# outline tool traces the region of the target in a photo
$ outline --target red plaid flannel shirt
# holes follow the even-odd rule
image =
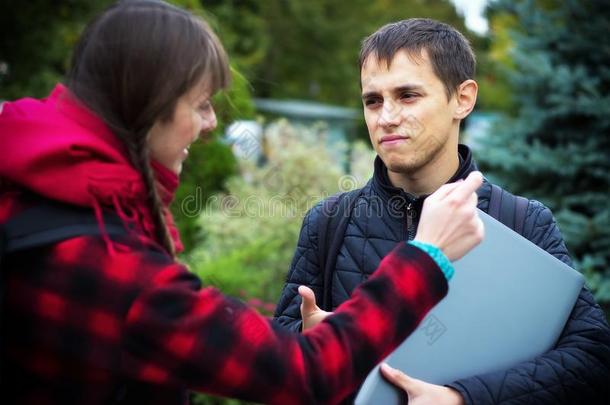
[[[225,297],[215,289],[202,287],[198,278],[168,256],[149,238],[154,238],[154,226],[146,200],[146,188],[139,173],[131,165],[124,147],[102,120],[72,97],[66,88],[59,84],[45,100],[26,99],[5,103],[0,119],[0,181],[56,201],[94,208],[101,222],[101,207],[112,208],[123,219],[137,225],[131,234],[115,238],[112,243],[102,237],[82,236],[49,246],[13,255],[1,265],[6,289],[2,329],[2,403],[38,404],[97,404],[106,403],[163,404],[184,403],[189,389],[269,403],[336,403],[354,390],[369,370],[405,338],[425,315],[447,292],[447,282],[433,260],[419,249],[402,243],[380,264],[381,269],[330,317],[317,327],[301,335],[290,334],[238,301]],[[21,209],[22,198],[0,187],[0,224]],[[167,169],[155,168],[164,203],[168,205],[179,179]],[[178,247],[177,234],[171,232]]]
[[[113,239],[115,254],[110,256],[102,237],[84,236],[12,256],[2,269],[11,269],[6,280],[7,296],[4,318],[3,378],[7,384],[3,389],[4,403],[37,404],[98,404],[122,400],[127,403],[184,403],[189,389],[266,403],[285,404],[337,403],[356,388],[370,369],[402,341],[417,325],[424,316],[447,292],[447,282],[433,260],[417,248],[401,243],[380,263],[380,269],[321,325],[300,335],[288,333],[237,300],[226,297],[216,289],[203,287],[198,278],[153,245],[144,246],[139,238],[126,236]]]

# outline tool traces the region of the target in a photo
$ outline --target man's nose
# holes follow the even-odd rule
[[[390,102],[384,102],[381,113],[379,119],[379,125],[386,127],[392,127],[400,125],[401,114],[401,110],[400,106],[393,102],[389,101]]]

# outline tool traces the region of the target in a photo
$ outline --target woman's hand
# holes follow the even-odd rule
[[[476,191],[482,183],[482,176],[480,172],[472,172],[465,181],[444,185],[426,199],[415,239],[421,242],[437,246],[452,261],[459,259],[482,240],[484,231],[482,222],[478,216],[476,207],[477,199]],[[302,298],[301,308],[302,326],[303,331],[315,326],[332,313],[320,309],[316,304],[315,295],[311,289],[301,285],[298,290]]]
[[[483,178],[480,172],[473,172],[463,181],[444,185],[431,195],[424,202],[423,209],[415,238],[415,240],[435,246],[442,250],[449,260],[454,261],[462,257],[482,240],[484,235],[483,223],[478,216],[477,206],[477,196],[475,192],[482,184]]]

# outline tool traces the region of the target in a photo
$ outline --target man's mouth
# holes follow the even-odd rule
[[[385,135],[380,138],[379,143],[381,145],[388,145],[386,146],[395,145],[405,141],[410,138],[408,137],[410,136],[394,135]]]

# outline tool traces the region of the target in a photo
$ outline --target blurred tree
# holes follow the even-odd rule
[[[492,3],[485,12],[489,22],[489,32],[487,37],[481,39],[482,44],[477,55],[477,80],[479,84],[477,107],[481,109],[511,113],[516,113],[515,105],[510,84],[507,79],[508,74],[514,70],[514,65],[509,51],[513,46],[513,40],[510,33],[518,24],[515,17],[496,7],[496,3]]]
[[[386,23],[412,17],[429,17],[451,24],[466,35],[477,48],[485,46],[485,42],[465,28],[463,19],[448,0],[419,1],[389,0],[370,1],[366,0],[342,1],[314,0],[307,1],[289,0],[246,1],[228,0],[201,0],[206,11],[215,17],[218,31],[238,67],[254,85],[255,96],[277,98],[302,98],[348,106],[360,106],[359,72],[357,66],[358,51],[362,40]]]
[[[86,22],[97,12],[109,4],[111,0],[102,0],[95,2],[83,0],[73,0],[61,2],[53,2],[42,0],[33,0],[25,2],[16,0],[5,0],[2,4],[2,11],[0,15],[0,99],[12,99],[28,95],[36,97],[45,96],[62,77],[68,66],[70,52]]]
[[[501,0],[496,5],[498,11],[512,16],[518,23],[513,34],[514,47],[511,52],[513,71],[509,76],[517,109],[516,115],[497,126],[495,133],[486,140],[486,148],[480,155],[482,166],[491,171],[512,191],[541,200],[553,210],[564,234],[570,251],[578,266],[586,276],[599,301],[609,308],[610,302],[610,70],[610,43],[604,40],[610,26],[610,3],[602,0],[528,1],[517,2]]]

